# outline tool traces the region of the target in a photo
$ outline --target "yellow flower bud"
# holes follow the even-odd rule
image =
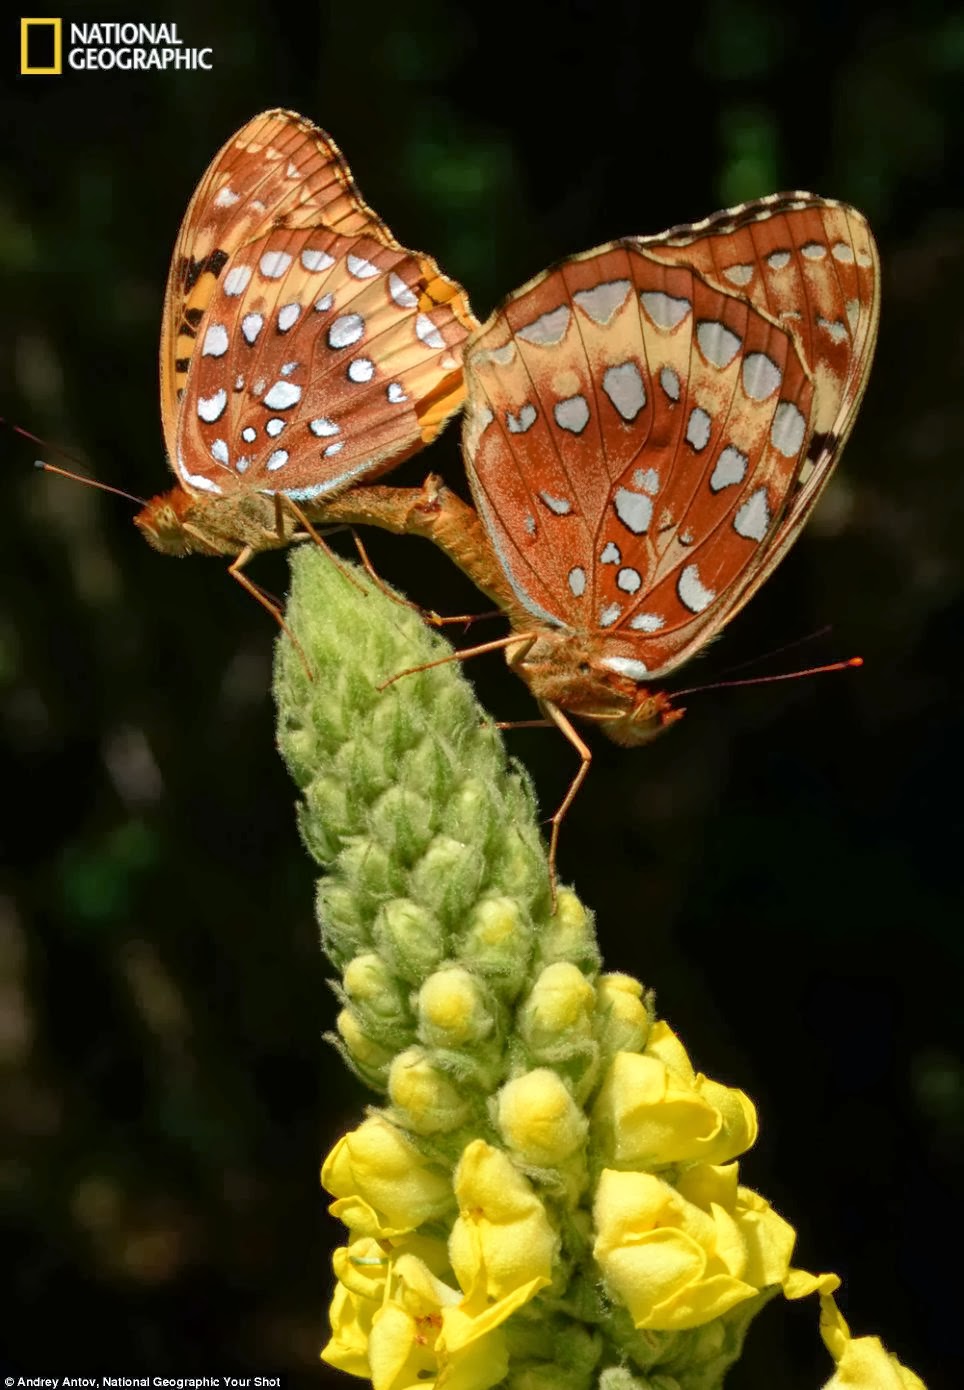
[[[329,1210],[356,1233],[381,1238],[411,1231],[444,1215],[453,1202],[449,1174],[425,1161],[415,1146],[381,1115],[375,1114],[337,1142],[324,1163],[321,1176],[324,1187],[336,1198]]]
[[[595,999],[593,986],[575,965],[565,962],[558,962],[543,969],[534,984],[520,1014],[520,1029],[529,1045],[537,1050],[558,1045],[562,1041],[571,1042],[591,1037],[591,1020]]]
[[[520,987],[517,982],[528,954],[532,928],[518,901],[507,897],[491,897],[474,904],[456,950],[458,957],[492,983],[494,988],[503,991],[508,987],[513,997]]]
[[[463,1306],[471,1315],[492,1314],[494,1305],[512,1312],[550,1282],[558,1239],[541,1202],[528,1181],[519,1173],[506,1154],[481,1140],[473,1140],[463,1152],[453,1181],[460,1211],[449,1240],[450,1261],[465,1295]]]
[[[540,956],[545,964],[567,962],[591,968],[598,962],[598,948],[594,934],[592,917],[575,894],[567,888],[560,888],[557,893],[556,911],[539,937]]]
[[[371,951],[355,956],[345,967],[342,980],[345,991],[352,1002],[366,1006],[376,1013],[386,1013],[391,1016],[397,1012],[397,998],[398,990],[394,977],[380,957]]]
[[[605,1055],[611,1056],[620,1051],[640,1052],[647,1041],[652,1020],[643,999],[643,985],[628,974],[608,973],[601,976],[596,984],[595,1032]]]
[[[430,1134],[451,1131],[467,1121],[472,1112],[472,1102],[447,1075],[435,1066],[421,1047],[411,1047],[397,1055],[390,1066],[388,1080],[389,1097],[394,1105],[404,1112],[406,1121],[417,1133]]]
[[[541,1067],[514,1079],[502,1087],[497,1099],[497,1121],[500,1133],[506,1144],[528,1163],[544,1166],[558,1165],[585,1144],[588,1122],[557,1072]]]
[[[365,1031],[360,1021],[350,1009],[344,1009],[338,1016],[336,1022],[337,1030],[356,1065],[375,1084],[383,1084],[393,1054],[372,1040]]]
[[[436,972],[425,981],[418,995],[419,1036],[425,1045],[457,1048],[486,1038],[492,1031],[492,1020],[484,1001],[481,987],[471,973],[462,966],[452,966]]]

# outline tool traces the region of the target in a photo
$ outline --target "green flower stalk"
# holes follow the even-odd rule
[[[826,1390],[921,1390],[922,1382],[871,1337],[853,1339],[832,1298],[840,1280],[791,1268],[795,1231],[761,1196],[739,1182],[738,1160],[758,1134],[755,1108],[747,1095],[695,1072],[684,1047],[631,976],[603,973],[590,915],[571,891],[560,889],[554,911],[532,789],[455,663],[417,672],[378,690],[391,675],[435,660],[449,649],[412,611],[309,545],[292,556],[292,590],[286,616],[312,671],[286,637],[279,639],[276,679],[279,747],[301,792],[299,820],[304,843],[323,871],[316,897],[323,947],[340,976],[336,1044],[348,1064],[385,1102],[336,1143],[321,1173],[348,1238],[333,1258],[337,1281],[324,1360],[385,1390],[482,1390],[501,1384],[516,1390],[715,1390],[738,1355],[753,1316],[774,1296],[821,1296],[823,1338],[837,1366]]]

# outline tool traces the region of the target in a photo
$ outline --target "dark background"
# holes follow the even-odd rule
[[[364,194],[406,244],[431,250],[467,288],[479,313],[556,258],[625,233],[645,233],[778,188],[801,187],[856,202],[877,230],[884,265],[884,307],[876,369],[845,461],[799,546],[720,642],[685,673],[693,684],[832,623],[833,633],[761,664],[772,671],[860,652],[862,672],[693,697],[686,721],[651,749],[624,752],[593,737],[597,764],[563,831],[561,869],[596,910],[607,966],[642,975],[703,1070],[746,1089],[760,1106],[763,1136],[742,1171],[800,1229],[799,1263],[845,1276],[844,1307],[856,1333],[876,1331],[937,1390],[960,1384],[961,970],[961,636],[964,503],[964,11],[927,3],[864,10],[830,2],[776,8],[760,0],[451,6],[442,0],[263,7],[235,0],[141,16],[177,21],[185,44],[214,48],[214,72],[19,77],[16,24],[4,28],[0,182],[0,407],[4,416],[70,448],[98,478],[146,496],[169,486],[158,423],[156,349],[166,265],[182,211],[214,150],[257,109],[284,103],[328,127],[346,151]],[[273,625],[211,559],[175,563],[144,546],[125,503],[32,471],[36,449],[9,433],[4,442],[0,704],[5,855],[13,866],[0,918],[4,946],[0,1025],[10,1157],[1,1168],[10,1220],[2,1337],[24,1370],[289,1370],[316,1384],[336,1233],[316,1184],[318,1158],[370,1100],[319,1039],[336,1015],[312,915],[312,871],[295,834],[291,787],[274,751],[269,681]],[[731,1386],[812,1390],[830,1374],[809,1307],[765,1313]],[[422,542],[371,538],[379,569],[422,601],[452,612],[478,603],[467,584]],[[555,734],[512,734],[551,811],[573,771],[572,753]],[[495,657],[473,669],[485,702],[504,719],[532,713],[527,694]],[[428,465],[458,478],[457,431],[399,475],[415,483]],[[284,591],[284,557],[262,556],[252,569],[261,584]],[[134,19],[128,8],[102,5],[73,19]]]

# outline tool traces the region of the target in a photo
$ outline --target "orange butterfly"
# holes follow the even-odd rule
[[[643,743],[683,714],[660,683],[710,641],[743,607],[800,533],[850,433],[869,373],[879,318],[879,264],[865,218],[848,206],[801,192],[751,202],[654,237],[622,239],[565,261],[520,289],[476,332],[464,350],[467,396],[462,446],[477,516],[443,488],[432,486],[402,513],[396,489],[364,489],[336,511],[433,538],[507,612],[512,636],[459,655],[506,646],[512,666],[578,751],[583,764],[553,822],[552,862],[561,820],[586,773],[591,754],[567,715],[595,722],[617,743]]]
[[[151,546],[170,554],[222,554],[234,557],[229,572],[263,602],[260,592],[240,571],[252,554],[302,538],[311,519],[324,517],[326,501],[356,482],[376,478],[433,439],[463,401],[462,346],[476,324],[463,289],[441,273],[433,258],[404,249],[363,200],[333,139],[300,116],[276,109],[252,118],[216,155],[190,202],[175,247],[166,292],[161,339],[161,409],[166,448],[176,480],[174,489],[151,500],[135,519]]]

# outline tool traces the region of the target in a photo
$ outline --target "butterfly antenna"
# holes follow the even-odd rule
[[[34,461],[34,467],[67,478],[74,481],[121,497],[132,502],[141,507],[146,505],[145,500],[126,491],[91,478],[86,475],[60,467],[39,459]],[[67,451],[37,436],[31,432],[0,417],[0,424],[6,425],[11,431],[32,442],[46,449],[53,448],[64,457],[74,462],[80,462]]]
[[[827,624],[820,628],[746,660],[723,668],[720,673],[721,677],[727,677],[731,674],[784,654],[808,643],[829,635],[832,631],[832,624]]]
[[[864,663],[862,656],[855,656],[848,659],[791,672],[730,681],[723,681],[673,692],[674,698],[679,698],[706,691],[752,686],[799,679],[804,677],[862,667]]]

